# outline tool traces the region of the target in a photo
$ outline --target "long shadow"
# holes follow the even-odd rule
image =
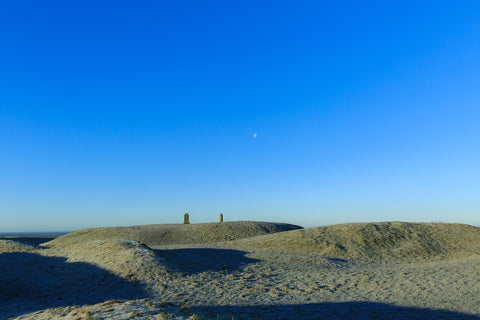
[[[190,312],[200,315],[208,319],[226,319],[230,320],[235,319],[300,319],[304,320],[309,319],[359,319],[363,320],[372,319],[389,319],[402,320],[425,319],[437,319],[454,320],[458,319],[467,320],[480,319],[479,316],[464,313],[442,310],[429,309],[425,308],[403,307],[383,303],[369,302],[343,302],[339,303],[320,303],[288,305],[237,306],[219,306],[191,307]]]
[[[57,257],[48,257],[32,253],[17,252],[0,254],[0,319],[48,308],[76,305],[92,304],[113,299],[132,299],[143,298],[147,296],[144,285],[127,281],[105,270],[90,264],[81,262],[69,263],[65,258]]]
[[[247,264],[258,262],[259,260],[246,257],[247,252],[236,250],[204,248],[188,248],[184,249],[155,250],[156,254],[160,256],[164,259],[167,266],[171,271],[187,274],[194,274],[209,271],[234,271]]]

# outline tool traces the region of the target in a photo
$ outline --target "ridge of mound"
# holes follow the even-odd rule
[[[68,258],[68,262],[86,262],[95,265],[111,272],[125,279],[143,281],[165,276],[167,272],[163,264],[163,260],[155,254],[153,250],[133,240],[113,239],[107,239],[105,240],[94,240],[63,247],[56,247],[45,251],[45,254],[51,256],[63,256]]]
[[[157,304],[152,303],[150,299],[137,299],[135,300],[111,300],[91,305],[74,305],[47,309],[23,315],[10,320],[64,320],[113,319],[117,320],[126,319],[146,320],[157,319],[173,319],[177,320],[200,319],[199,317],[194,317],[190,316],[188,310],[183,310],[179,307],[172,306],[162,307]]]
[[[352,223],[310,228],[234,241],[228,245],[235,249],[317,254],[331,258],[362,260],[366,261],[375,260],[401,260],[430,258],[439,256],[441,257],[460,258],[475,255],[480,255],[480,228],[465,224],[431,223],[384,222],[378,223]]]
[[[275,223],[248,221],[241,221],[237,222],[208,223],[196,224],[163,224],[125,227],[114,227],[83,229],[72,232],[45,243],[43,245],[50,247],[60,247],[82,243],[94,240],[117,239],[134,240],[139,242],[148,246],[154,246],[176,244],[192,244],[228,241],[268,234],[298,229],[303,228],[298,226],[281,223]]]
[[[0,253],[24,252],[31,252],[36,250],[36,248],[32,246],[19,243],[15,241],[11,240],[4,240],[0,239]]]

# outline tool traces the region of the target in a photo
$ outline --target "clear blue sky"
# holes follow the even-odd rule
[[[184,211],[190,213],[192,222],[215,221],[221,211],[227,220],[256,220],[286,222],[309,226],[347,222],[395,220],[461,222],[480,226],[480,1],[289,1],[40,1],[4,0],[0,2],[0,231],[71,230],[86,227],[181,222]]]

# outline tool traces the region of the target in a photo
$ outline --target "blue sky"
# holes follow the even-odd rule
[[[189,211],[192,222],[214,222],[222,211],[226,220],[257,220],[295,223],[306,227],[345,222],[398,220],[458,222],[480,225],[480,3],[476,1],[403,1],[395,4],[383,1],[83,1],[6,1],[0,4],[0,231],[42,231],[71,230],[86,227],[181,222],[183,213]]]

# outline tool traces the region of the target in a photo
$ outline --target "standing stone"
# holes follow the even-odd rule
[[[223,222],[223,215],[224,214],[220,213],[219,218],[219,223]]]
[[[190,224],[189,219],[189,214],[187,213],[185,213],[184,218],[184,224]]]

